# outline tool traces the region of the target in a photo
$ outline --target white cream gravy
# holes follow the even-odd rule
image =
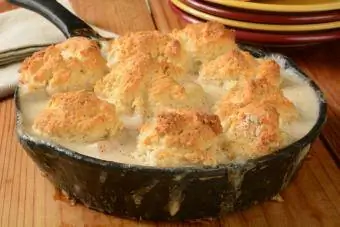
[[[90,144],[78,143],[72,143],[64,141],[56,141],[61,145],[79,153],[89,156],[104,160],[112,161],[129,164],[140,164],[145,165],[145,163],[138,163],[138,160],[134,159],[131,154],[136,148],[137,131],[135,130],[141,123],[140,117],[136,116],[129,117],[125,116],[121,116],[121,119],[125,126],[124,133],[117,138],[106,141],[102,141]],[[301,138],[309,132],[316,122],[319,111],[318,99],[317,95],[311,87],[302,79],[291,74],[283,73],[282,74],[283,81],[281,86],[284,94],[288,99],[294,103],[300,114],[300,118],[299,120],[288,125],[284,125],[282,129],[290,135],[293,141],[295,141]],[[42,111],[47,104],[48,100],[48,96],[42,91],[26,94],[21,94],[21,105],[25,129],[32,135],[35,135],[31,128],[34,120],[38,113]]]

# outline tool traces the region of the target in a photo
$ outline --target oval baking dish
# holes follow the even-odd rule
[[[318,98],[319,111],[317,121],[311,130],[302,138],[290,145],[271,154],[241,163],[237,163],[200,168],[196,167],[162,168],[118,163],[94,158],[77,153],[71,150],[53,143],[34,138],[24,130],[19,86],[15,93],[16,121],[17,133],[20,143],[28,154],[54,185],[64,191],[71,197],[88,207],[105,213],[134,219],[153,220],[179,220],[209,218],[218,217],[225,213],[242,209],[261,201],[272,198],[288,185],[309,151],[310,145],[317,137],[326,119],[326,103],[320,90],[291,60],[279,54],[265,52],[246,46],[240,46],[241,49],[248,51],[256,57],[266,57],[278,60],[282,69],[288,69],[296,75],[304,79],[313,89]],[[26,3],[39,2],[44,5],[43,1],[12,1],[37,11],[49,18],[55,13],[60,16],[60,12],[68,14],[59,6],[53,8],[54,12],[48,9],[56,2],[50,2],[42,8],[39,4],[34,5]],[[72,27],[59,26],[65,34],[79,34],[80,29],[84,28],[89,29],[79,20],[78,25]],[[59,20],[53,23],[67,25],[67,20]]]

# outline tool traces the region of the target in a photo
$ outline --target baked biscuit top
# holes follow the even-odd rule
[[[80,37],[73,37],[60,44],[53,45],[43,50],[37,52],[25,60],[21,66],[20,73],[20,84],[26,87],[29,91],[37,89],[45,89],[50,94],[62,92],[81,90],[92,90],[94,83],[108,72],[105,59],[101,55],[100,50],[95,41]]]
[[[136,158],[144,159],[145,162],[151,162],[156,165],[161,166],[199,165],[215,165],[218,161],[217,159],[222,157],[220,135],[222,133],[222,129],[218,116],[192,111],[174,110],[160,113],[151,121],[146,123],[142,128],[138,140],[137,150],[134,154]]]
[[[203,109],[207,102],[205,98],[205,93],[201,87],[193,82],[187,81],[186,77],[181,69],[169,63],[156,61],[149,55],[140,54],[130,57],[129,61],[124,61],[116,63],[112,68],[110,73],[96,83],[94,91],[97,95],[111,103],[115,104],[119,113],[130,115],[137,114],[144,116],[151,116],[156,112],[164,108],[196,108]]]
[[[112,42],[110,49],[108,53],[108,65],[111,67],[118,62],[126,60],[136,55],[141,53],[149,55],[156,61],[164,61],[183,68],[185,71],[189,71],[191,66],[190,67],[189,57],[187,53],[183,48],[179,41],[166,34],[162,33],[158,31],[139,31],[141,32],[129,33],[119,37]]]
[[[153,114],[161,111],[164,109],[193,109],[203,111],[203,110],[208,111],[209,104],[204,91],[201,86],[193,82],[183,82],[182,84],[178,83],[175,79],[167,76],[161,75],[151,81],[148,91],[148,101],[150,110]]]
[[[145,110],[144,95],[148,81],[152,78],[153,74],[157,73],[158,69],[149,55],[139,55],[135,56],[128,61],[123,61],[118,63],[112,68],[110,73],[96,83],[94,90],[97,95],[111,103],[115,104],[118,112],[126,114],[130,114],[136,110],[138,112],[144,112]]]
[[[274,60],[270,59],[260,59],[259,62],[258,69],[257,67],[255,78],[258,79],[263,79],[267,80],[267,82],[274,86],[275,86],[279,87],[281,82],[280,67]]]
[[[265,77],[260,79],[254,79],[248,80],[238,84],[234,87],[223,97],[218,101],[214,107],[215,112],[221,119],[221,121],[226,118],[236,109],[244,107],[252,103],[266,103],[271,105],[276,108],[280,116],[280,121],[288,123],[297,119],[298,117],[298,113],[294,104],[287,99],[283,94],[280,88],[269,83]]]
[[[108,103],[97,98],[93,92],[83,91],[76,91],[74,92],[59,93],[52,96],[47,106],[36,118],[33,125],[33,130],[39,135],[60,139],[65,139],[69,141],[80,142],[91,142],[107,138],[115,135],[121,127],[121,124],[116,113],[114,105]]]
[[[185,28],[180,30],[176,29],[172,31],[171,35],[180,41],[183,46],[190,54],[195,63],[200,63],[212,60],[231,49],[236,48],[235,39],[235,35],[234,31],[225,29],[223,24],[215,22],[207,22],[205,23],[188,24]]]
[[[201,80],[207,81],[214,80],[222,81],[227,80],[235,80],[246,79],[250,78],[255,75],[256,71],[257,65],[258,64],[253,56],[251,56],[248,52],[242,51],[238,49],[233,49],[211,61],[204,63],[199,73]]]
[[[224,125],[224,135],[226,140],[229,158],[231,159],[238,158],[255,158],[269,153],[281,146],[285,141],[284,133],[280,130],[279,123],[279,114],[275,107],[267,103],[252,103],[234,111],[228,118],[228,123]]]

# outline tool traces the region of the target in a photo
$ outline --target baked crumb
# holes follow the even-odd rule
[[[280,194],[278,194],[274,196],[270,199],[273,201],[281,203],[285,201],[284,200]]]

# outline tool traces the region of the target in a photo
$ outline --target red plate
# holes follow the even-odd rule
[[[288,47],[297,46],[302,46],[313,45],[326,42],[335,40],[340,39],[340,29],[324,31],[322,32],[309,32],[289,34],[262,32],[248,30],[236,29],[236,40],[239,42],[252,44],[264,46],[290,46]],[[190,23],[195,23],[204,22],[204,20],[199,19],[182,11],[174,5],[173,5],[170,0],[168,2],[170,6],[177,15],[181,18]]]
[[[339,21],[340,19],[340,10],[332,11],[309,13],[301,13],[297,14],[287,13],[278,13],[274,14],[266,12],[258,12],[245,10],[241,10],[227,7],[216,4],[210,3],[204,1],[196,0],[181,0],[181,2],[192,8],[206,13],[224,18],[232,19],[240,21],[252,22],[256,23],[277,24],[306,24],[321,23]]]

